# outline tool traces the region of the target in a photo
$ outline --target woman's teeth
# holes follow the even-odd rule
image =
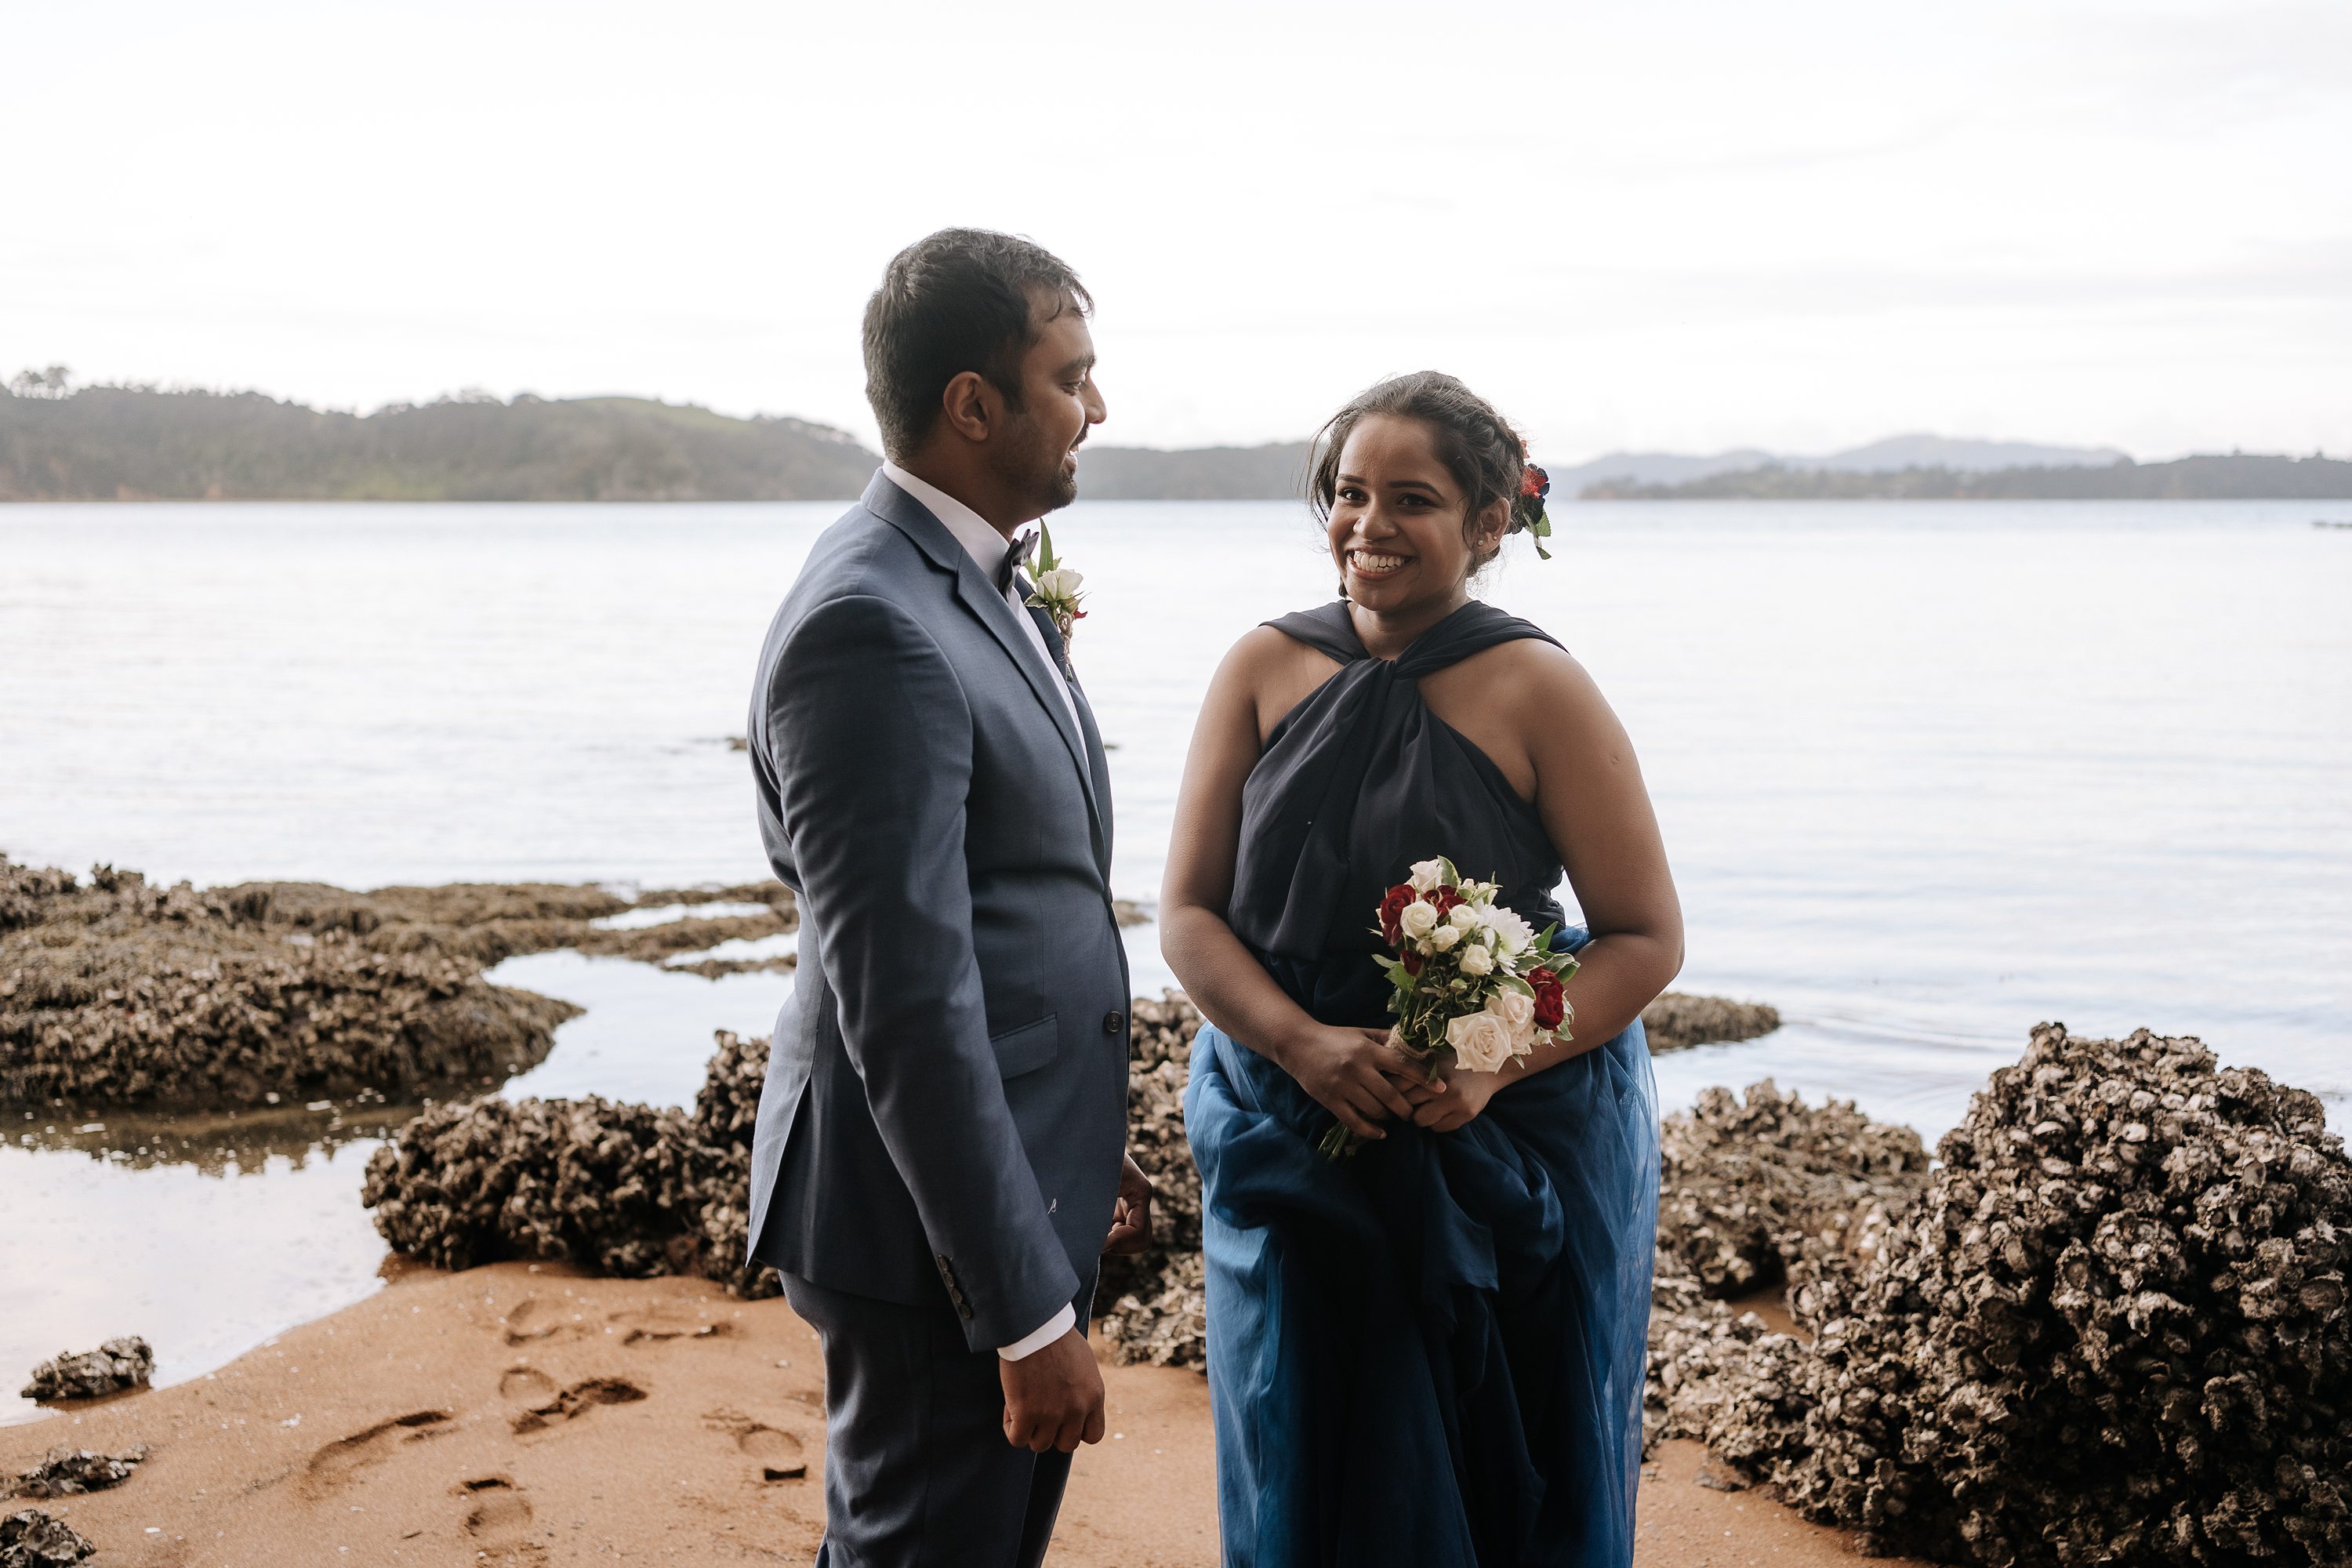
[[[1394,570],[1405,564],[1405,557],[1358,550],[1351,552],[1351,561],[1358,572],[1369,574],[1376,574]]]

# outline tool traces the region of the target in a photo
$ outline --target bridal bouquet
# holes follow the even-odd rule
[[[1464,880],[1451,861],[1443,857],[1413,864],[1409,880],[1388,889],[1379,908],[1377,931],[1396,955],[1378,960],[1392,984],[1387,1008],[1397,1019],[1389,1037],[1392,1047],[1422,1065],[1433,1083],[1444,1059],[1456,1070],[1497,1073],[1545,1044],[1570,1038],[1573,1017],[1562,983],[1578,966],[1573,955],[1553,945],[1558,923],[1538,933],[1515,911],[1496,902],[1498,884]],[[1336,1123],[1318,1145],[1328,1158],[1351,1153],[1360,1139]]]

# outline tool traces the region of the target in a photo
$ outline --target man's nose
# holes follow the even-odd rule
[[[1087,420],[1089,425],[1097,425],[1107,420],[1107,405],[1098,386],[1090,378],[1086,385],[1085,406],[1087,413]]]

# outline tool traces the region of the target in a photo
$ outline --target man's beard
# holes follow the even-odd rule
[[[1008,487],[1021,498],[1024,517],[1038,517],[1073,504],[1078,492],[1076,473],[1064,470],[1063,461],[1072,448],[1057,447],[1048,454],[1023,441],[1008,442],[997,471]],[[1030,437],[1037,433],[1024,422],[1020,434]]]

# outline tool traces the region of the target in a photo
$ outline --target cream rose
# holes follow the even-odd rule
[[[1444,861],[1437,858],[1411,864],[1408,884],[1416,893],[1426,894],[1443,883]]]
[[[1454,907],[1447,918],[1455,928],[1467,931],[1480,923],[1480,911],[1473,905],[1463,904]]]
[[[1486,946],[1473,943],[1465,947],[1459,960],[1460,967],[1464,974],[1475,977],[1485,975],[1492,972],[1494,965],[1493,952]]]
[[[1483,1011],[1455,1017],[1447,1024],[1446,1037],[1458,1066],[1465,1070],[1496,1073],[1513,1059],[1516,1054],[1508,1028],[1496,1014]]]
[[[1049,599],[1067,600],[1076,596],[1083,583],[1083,574],[1075,569],[1064,565],[1040,574],[1034,580],[1034,588],[1038,596]]]
[[[1402,930],[1409,938],[1417,940],[1429,934],[1437,923],[1437,913],[1431,905],[1417,900],[1406,906],[1399,914],[1399,923]]]
[[[1433,951],[1442,952],[1449,950],[1460,941],[1462,934],[1459,930],[1450,925],[1443,925],[1436,928],[1428,939],[1428,944]]]
[[[1516,990],[1503,989],[1489,997],[1485,1004],[1486,1013],[1500,1020],[1509,1034],[1514,1045],[1515,1054],[1524,1054],[1533,1047],[1535,1035],[1533,997]]]

